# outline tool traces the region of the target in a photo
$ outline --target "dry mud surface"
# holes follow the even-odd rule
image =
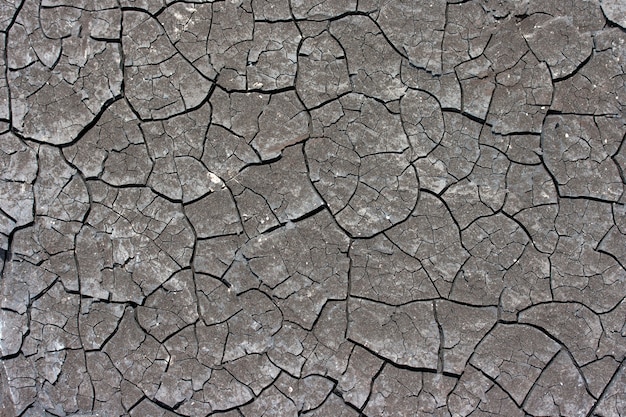
[[[626,101],[626,2],[622,0],[357,0],[0,0],[0,391],[1,416],[495,416],[626,416],[626,158],[624,105]]]

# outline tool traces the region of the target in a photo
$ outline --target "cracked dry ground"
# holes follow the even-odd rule
[[[489,416],[626,416],[626,117],[626,3],[622,0],[424,0],[215,0],[0,0],[0,73],[0,416]]]

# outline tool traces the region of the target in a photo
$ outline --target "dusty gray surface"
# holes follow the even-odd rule
[[[0,416],[467,416],[626,416],[626,117],[626,2],[622,0],[424,0],[225,0],[0,0],[0,314]]]

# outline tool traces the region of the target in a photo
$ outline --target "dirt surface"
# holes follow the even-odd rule
[[[622,0],[224,0],[0,0],[0,320],[0,415],[5,416],[434,416],[626,416],[626,117],[626,1]]]

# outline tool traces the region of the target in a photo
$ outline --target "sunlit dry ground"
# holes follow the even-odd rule
[[[0,226],[0,415],[5,416],[445,416],[626,416],[626,208],[625,204],[626,2],[622,0],[448,0],[225,0],[0,0]]]

